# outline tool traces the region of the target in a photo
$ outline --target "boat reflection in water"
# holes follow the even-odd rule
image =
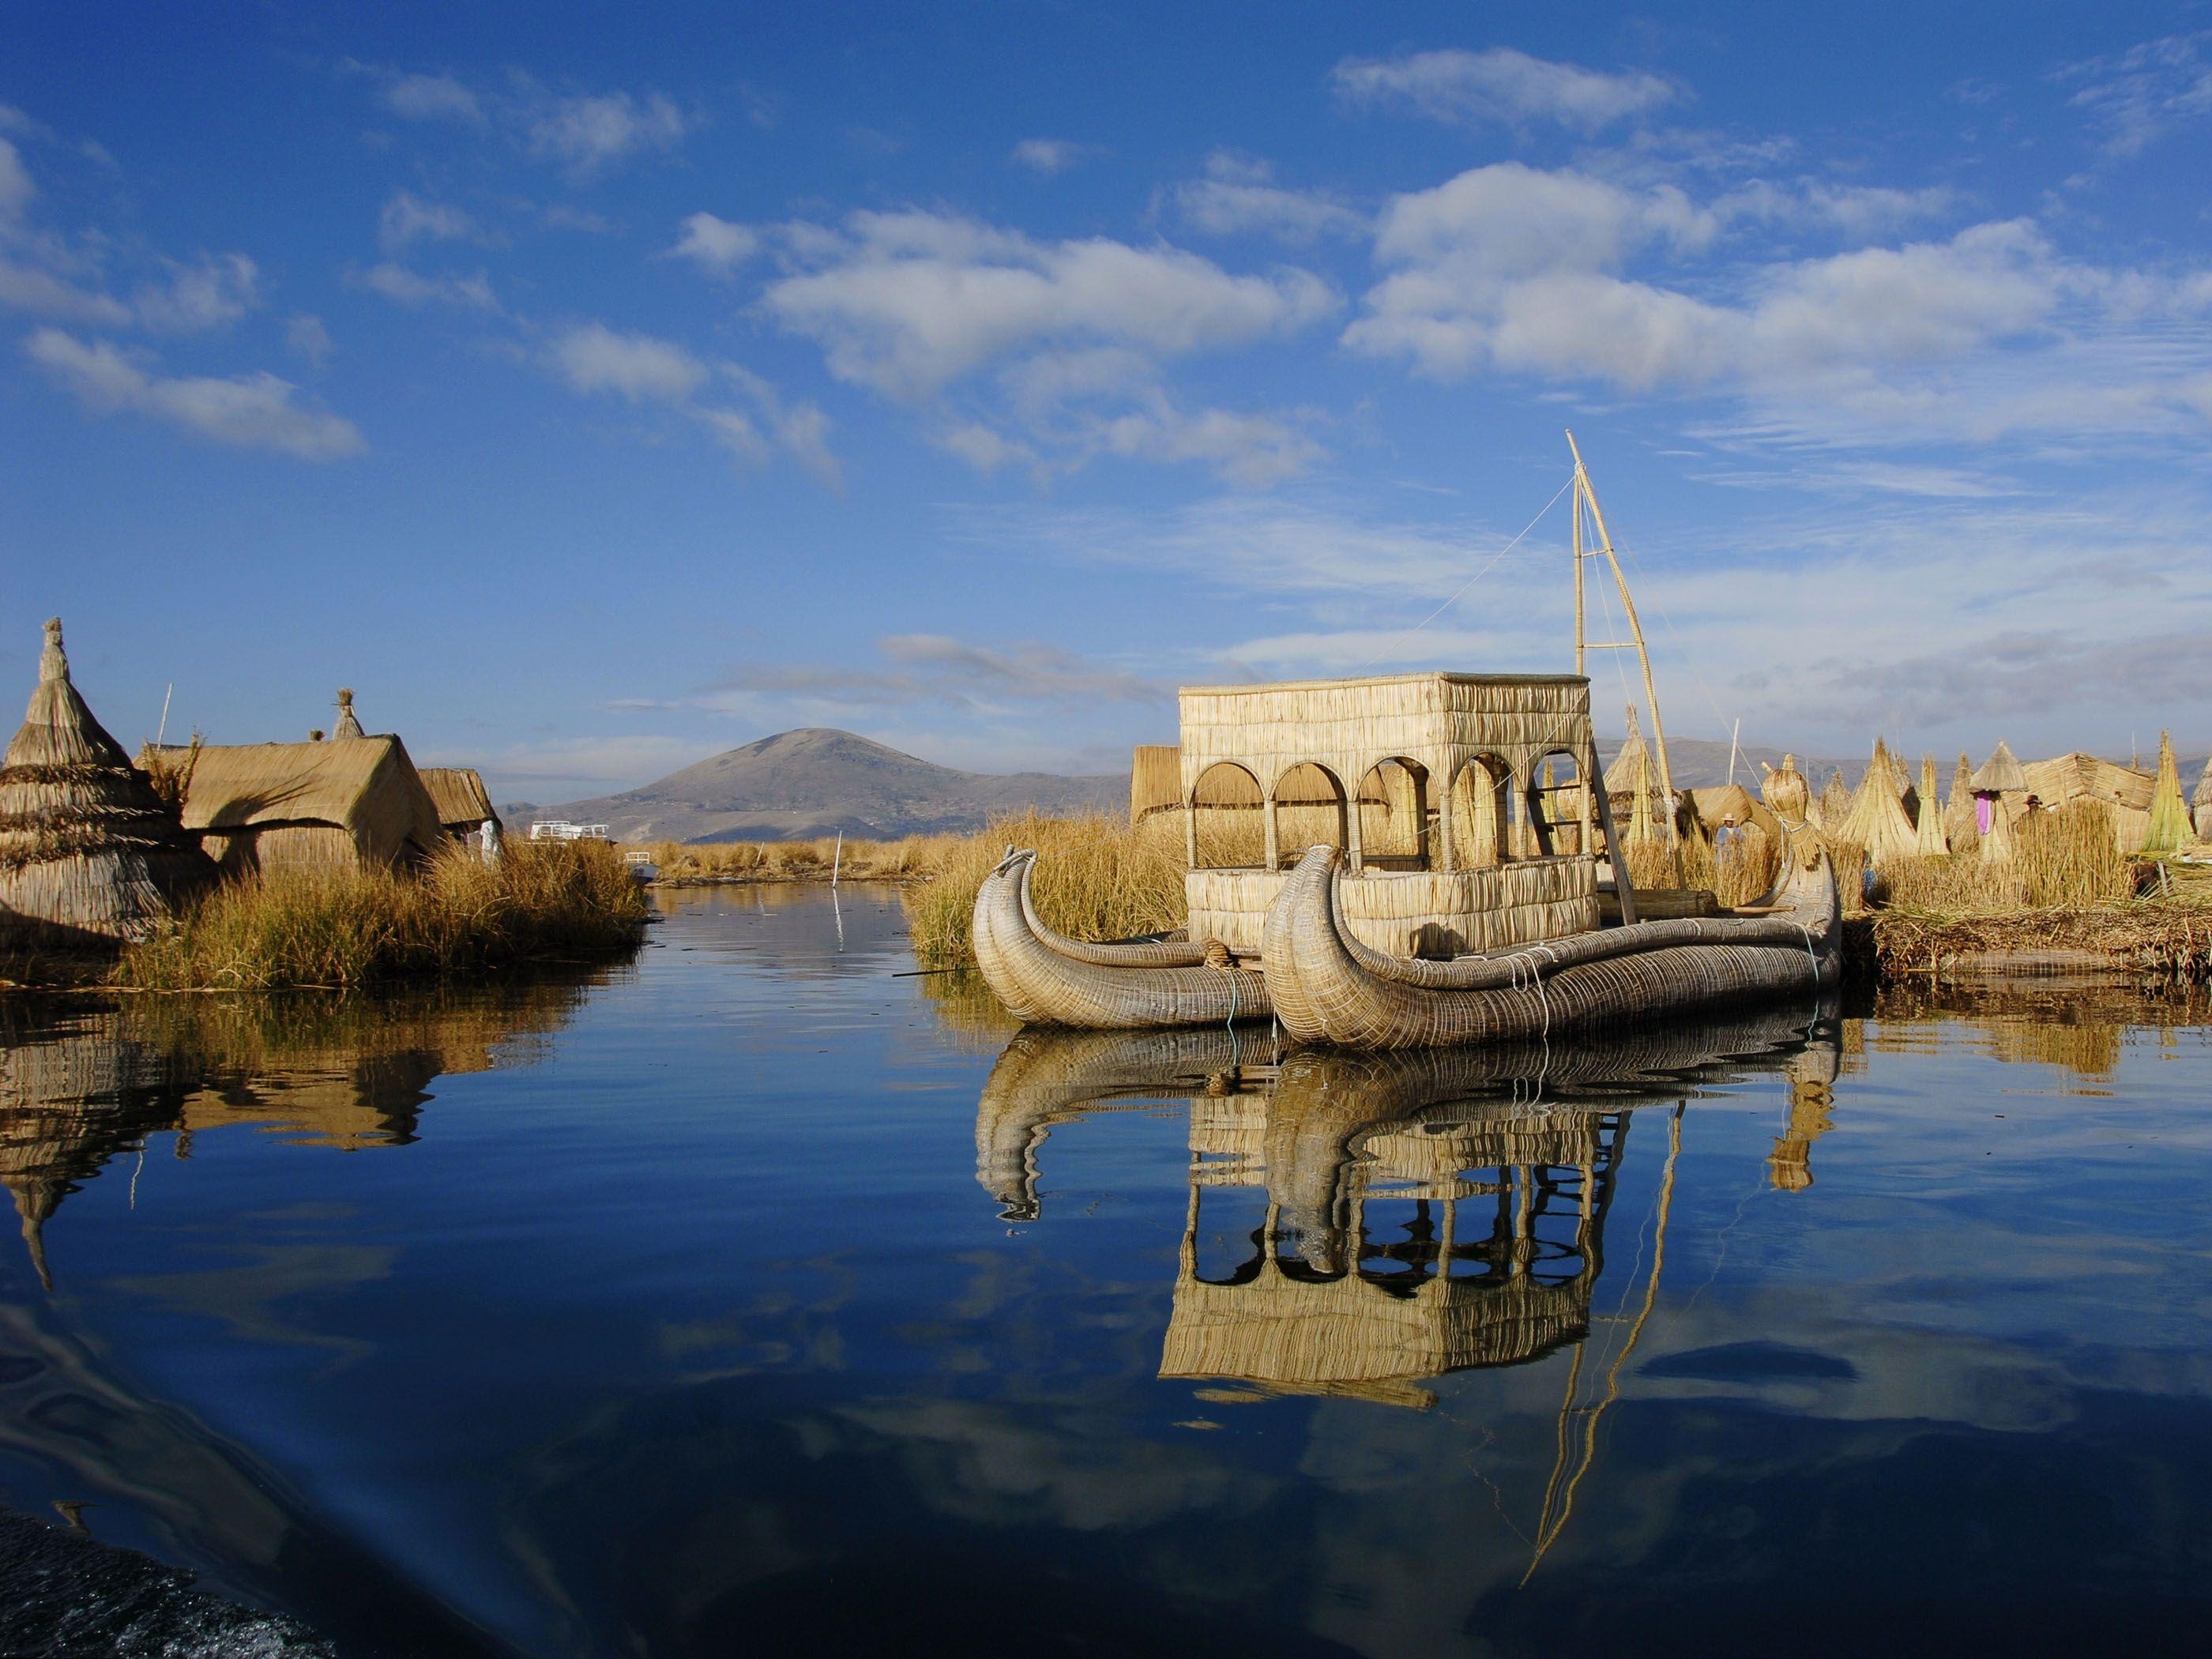
[[[1125,1033],[1022,1031],[1006,1048],[981,1094],[977,1121],[978,1179],[1011,1220],[1039,1217],[1038,1154],[1052,1127],[1097,1112],[1186,1104],[1191,1157],[1189,1202],[1159,1374],[1427,1407],[1437,1397],[1419,1382],[1454,1370],[1526,1363],[1589,1335],[1592,1295],[1605,1265],[1605,1225],[1635,1109],[1673,1104],[1660,1202],[1662,1230],[1680,1136],[1679,1106],[1705,1090],[1765,1072],[1785,1079],[1791,1091],[1791,1124],[1773,1163],[1777,1185],[1806,1185],[1806,1150],[1838,1071],[1837,1023],[1831,1009],[1797,1009],[1581,1041],[1565,1048],[1534,1044],[1373,1054],[1303,1049],[1284,1056],[1230,1030]],[[1236,1188],[1262,1190],[1266,1212],[1241,1260],[1201,1266],[1206,1201]],[[1655,1296],[1662,1231],[1647,1293]]]

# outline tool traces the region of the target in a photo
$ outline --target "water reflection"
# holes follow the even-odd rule
[[[15,1205],[25,1247],[44,1287],[54,1288],[45,1230],[63,1201],[120,1154],[143,1158],[149,1135],[173,1131],[173,1156],[189,1159],[196,1134],[241,1126],[297,1144],[352,1152],[411,1143],[434,1079],[530,1061],[603,975],[543,980],[465,997],[436,994],[372,999],[145,997],[116,1007],[62,1006],[35,1000],[0,998],[0,1176]]]
[[[1686,1101],[1753,1075],[1780,1073],[1792,1089],[1792,1134],[1802,1111],[1824,1110],[1839,1062],[1835,1010],[1823,1007],[1613,1035],[1559,1050],[1538,1044],[1375,1055],[1304,1050],[1283,1056],[1271,1043],[1231,1030],[1130,1033],[1023,1030],[1007,1045],[981,1094],[976,1117],[977,1179],[1010,1221],[1040,1218],[1039,1156],[1054,1127],[1103,1113],[1178,1106],[1188,1114],[1188,1204],[1158,1375],[1428,1407],[1436,1395],[1416,1383],[1456,1370],[1522,1364],[1587,1337],[1618,1168],[1636,1108]],[[1208,1194],[1217,1209],[1248,1192],[1265,1204],[1256,1224],[1207,1236]],[[1206,1245],[1229,1247],[1222,1261],[1205,1261]]]

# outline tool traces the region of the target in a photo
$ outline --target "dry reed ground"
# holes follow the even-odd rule
[[[541,959],[611,954],[634,944],[647,914],[644,900],[616,848],[603,842],[514,842],[489,866],[458,844],[441,850],[418,874],[344,869],[281,872],[226,884],[194,906],[173,930],[122,951],[112,981],[128,989],[167,990],[344,988],[436,976]]]

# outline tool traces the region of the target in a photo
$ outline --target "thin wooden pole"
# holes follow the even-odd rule
[[[1572,526],[1572,544],[1575,628],[1575,672],[1577,676],[1585,675],[1586,628],[1585,622],[1585,579],[1581,497],[1578,488],[1571,498],[1571,516]]]
[[[1727,782],[1733,786],[1735,771],[1736,767],[1740,738],[1741,718],[1736,717],[1732,728],[1731,748]]]
[[[838,886],[842,871],[842,828],[837,834],[833,861],[833,876],[832,885],[834,890]]]
[[[1602,553],[1608,560],[1622,603],[1631,637],[1638,651],[1653,726],[1662,788],[1668,803],[1668,828],[1670,840],[1679,839],[1679,828],[1675,821],[1674,789],[1663,728],[1649,653],[1635,606],[1595,494],[1571,429],[1566,434],[1574,460],[1579,495],[1588,502]]]

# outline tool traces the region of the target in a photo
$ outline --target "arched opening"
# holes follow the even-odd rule
[[[1428,770],[1412,760],[1392,757],[1369,769],[1361,783],[1357,802],[1364,863],[1369,867],[1391,871],[1424,871],[1431,869],[1434,805],[1430,798]]]
[[[1198,779],[1188,806],[1189,826],[1188,853],[1193,868],[1261,868],[1265,861],[1264,795],[1256,776],[1240,764],[1224,762],[1207,768]]]
[[[1312,762],[1295,764],[1281,775],[1275,786],[1273,808],[1279,864],[1285,868],[1312,847],[1325,844],[1344,851],[1348,846],[1346,802],[1341,782],[1327,769]]]
[[[1571,751],[1557,750],[1545,757],[1531,775],[1525,799],[1528,846],[1526,850],[1532,857],[1579,854],[1591,844],[1595,805],[1588,799],[1579,766]]]
[[[1452,782],[1452,808],[1454,867],[1471,869],[1501,864],[1510,855],[1509,803],[1511,792],[1511,769],[1498,757],[1483,754],[1468,761],[1457,772]]]

